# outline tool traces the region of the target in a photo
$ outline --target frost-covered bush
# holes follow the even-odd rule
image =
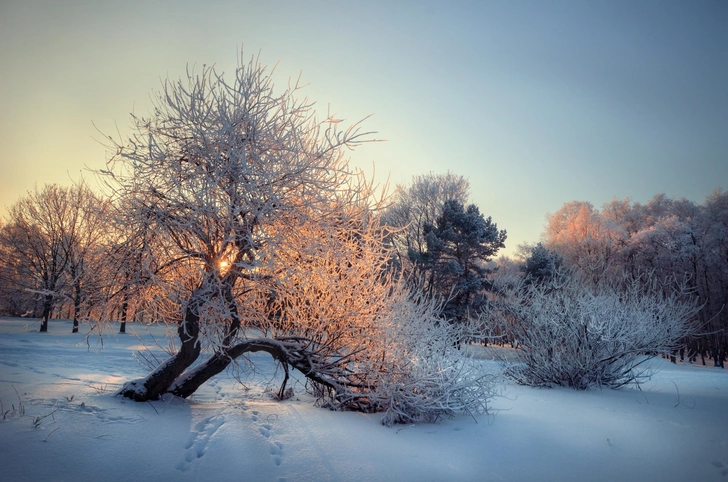
[[[648,374],[643,365],[645,361],[659,354],[674,353],[679,341],[690,334],[694,327],[692,321],[698,310],[696,303],[680,288],[669,290],[655,281],[642,278],[628,281],[620,286],[604,284],[594,287],[575,277],[559,275],[547,282],[513,288],[506,293],[502,300],[492,303],[484,315],[488,322],[505,330],[519,350],[520,363],[509,366],[507,373],[520,383],[536,386],[562,385],[582,389],[595,385],[615,388],[644,379]]]
[[[372,407],[384,413],[382,423],[389,426],[396,423],[434,422],[445,416],[451,416],[457,413],[477,414],[487,412],[488,400],[494,395],[494,378],[484,370],[482,363],[457,348],[458,343],[464,336],[463,324],[452,324],[438,316],[438,307],[434,301],[422,299],[401,288],[400,293],[393,293],[390,312],[377,325],[367,357],[367,363],[360,368],[369,375],[372,390],[367,394]]]
[[[411,290],[404,281],[383,268],[390,254],[383,246],[377,222],[367,228],[363,222],[354,236],[330,237],[314,228],[303,238],[301,232],[296,239],[304,244],[317,243],[327,255],[302,258],[300,251],[293,253],[297,262],[284,262],[285,276],[277,282],[276,296],[270,309],[277,315],[269,318],[268,332],[278,339],[292,339],[315,343],[301,352],[307,354],[305,364],[290,363],[292,367],[306,374],[320,405],[333,409],[383,413],[382,423],[390,426],[397,423],[430,422],[462,412],[474,414],[485,412],[493,390],[493,378],[485,373],[481,363],[456,347],[465,336],[465,324],[453,324],[441,317],[441,303]]]

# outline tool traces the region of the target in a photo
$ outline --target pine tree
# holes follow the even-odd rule
[[[482,291],[489,286],[486,277],[489,271],[484,265],[495,255],[499,249],[505,247],[506,230],[499,231],[490,217],[485,218],[474,203],[465,208],[458,200],[448,200],[444,204],[441,214],[434,225],[426,223],[424,230],[427,248],[425,252],[420,253],[413,250],[409,252],[410,259],[426,277],[424,281],[426,292],[448,298],[444,308],[445,315],[454,320],[465,320],[469,312],[476,308],[482,300]]]
[[[562,258],[554,251],[549,250],[543,246],[540,242],[532,248],[530,256],[526,259],[525,264],[522,269],[524,272],[524,277],[527,284],[534,283],[540,283],[549,279],[555,275],[563,262]]]

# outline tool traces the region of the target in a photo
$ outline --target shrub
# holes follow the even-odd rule
[[[602,284],[594,287],[577,277],[571,277],[561,274],[541,284],[529,284],[507,289],[501,300],[491,303],[483,313],[486,322],[505,331],[519,350],[519,362],[508,367],[507,373],[520,383],[533,386],[561,385],[581,389],[595,385],[617,388],[633,382],[639,382],[649,375],[643,362],[659,354],[674,353],[680,341],[692,333],[695,327],[692,321],[699,308],[693,298],[686,292],[684,284],[671,288],[648,277],[626,280],[619,284]]]

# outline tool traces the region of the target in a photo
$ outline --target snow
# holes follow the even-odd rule
[[[340,413],[314,407],[300,384],[292,400],[275,402],[270,395],[278,376],[271,357],[263,353],[251,356],[258,370],[237,380],[228,372],[214,378],[189,400],[172,398],[150,403],[138,403],[112,396],[124,381],[145,375],[147,371],[132,354],[144,343],[155,346],[148,329],[132,324],[139,336],[104,334],[102,347],[97,335],[71,334],[71,322],[51,320],[48,334],[39,333],[34,320],[1,318],[0,323],[0,398],[5,416],[0,422],[0,462],[3,480],[159,480],[346,481],[350,480],[447,481],[488,480],[498,481],[639,480],[728,480],[728,373],[716,368],[673,364],[659,358],[652,363],[659,371],[639,389],[573,391],[565,388],[536,389],[503,382],[502,396],[492,400],[493,413],[474,419],[464,415],[435,424],[383,427],[378,414]],[[150,330],[159,338],[165,330],[153,326]]]

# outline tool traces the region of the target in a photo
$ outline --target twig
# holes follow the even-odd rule
[[[56,431],[60,429],[60,427],[57,427],[50,432],[48,434],[44,440],[43,442],[47,442],[48,438]]]
[[[675,382],[671,380],[671,381],[675,387],[677,392],[677,402],[674,408],[678,407],[680,404],[680,396],[679,389]]]
[[[99,385],[89,384],[89,387],[95,390],[99,395],[107,391],[107,384]]]
[[[159,413],[152,403],[148,400],[147,399],[147,404],[148,402],[151,407],[152,405],[152,407],[157,414],[159,414]]]
[[[14,385],[11,385],[14,390],[15,391],[19,401],[19,404],[18,411],[21,416],[25,414],[25,408],[23,405],[22,401],[18,392]]]
[[[33,418],[33,423],[35,428],[39,428],[42,420],[50,416],[51,416],[55,423],[55,419],[54,414],[58,409],[58,407],[54,409],[49,413],[43,416],[37,416]]]

